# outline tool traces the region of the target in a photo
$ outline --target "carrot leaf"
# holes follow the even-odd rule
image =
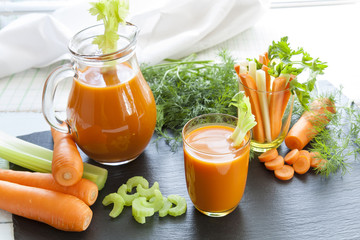
[[[98,45],[99,49],[102,50],[102,53],[105,54],[113,52],[117,49],[117,43],[119,36],[117,33],[119,24],[125,24],[126,22],[125,18],[127,17],[129,10],[129,4],[128,0],[100,0],[99,2],[95,2],[89,3],[93,6],[89,10],[91,15],[97,16],[97,21],[103,21],[105,30],[103,35],[99,35],[94,38],[93,43],[94,44]]]
[[[246,97],[244,92],[240,91],[240,92],[236,94],[233,98],[231,104],[230,102],[230,106],[236,106],[238,110],[238,122],[236,127],[232,135],[231,134],[231,139],[234,141],[233,146],[235,147],[239,147],[242,143],[248,131],[252,129],[257,123],[255,120],[255,116],[252,114],[251,109],[251,105],[248,97]]]

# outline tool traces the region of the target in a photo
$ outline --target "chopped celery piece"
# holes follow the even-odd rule
[[[146,218],[143,216],[133,216],[135,220],[139,223],[143,224],[146,223]]]
[[[120,186],[117,192],[117,194],[118,194],[123,198],[125,202],[125,206],[131,206],[134,199],[138,197],[139,197],[139,193],[135,192],[137,193],[131,194],[127,194],[127,186],[128,185],[124,184]]]
[[[132,189],[140,184],[143,188],[149,188],[149,184],[147,180],[144,177],[140,176],[135,176],[131,178],[126,182],[127,187],[127,191],[130,192],[132,191]]]
[[[164,201],[163,207],[159,210],[159,215],[160,217],[164,217],[168,215],[168,210],[171,208],[172,204],[166,197],[163,197],[163,201]]]
[[[137,187],[137,192],[141,195],[139,196],[146,197],[148,199],[153,198],[151,197],[155,196],[155,192],[153,191],[158,190],[159,190],[159,186],[158,182],[154,182],[153,186],[151,188],[147,188],[147,189],[143,187],[143,186],[139,184]]]
[[[109,206],[107,205],[113,204],[113,208],[109,214],[110,217],[115,218],[120,215],[124,207],[125,202],[124,200],[119,194],[115,193],[112,193],[108,195],[103,199],[102,204],[105,206]]]
[[[143,203],[145,207],[153,208],[155,212],[159,211],[163,206],[164,205],[164,201],[163,197],[161,193],[158,189],[155,189],[154,191],[154,195],[150,200]]]
[[[0,157],[19,166],[26,168],[33,171],[40,172],[51,172],[51,167],[52,157],[53,151],[12,136],[8,135],[4,133],[0,132]],[[103,188],[106,182],[108,174],[108,171],[105,169],[88,163],[84,163],[84,168],[83,177],[97,184],[99,191]]]
[[[146,223],[146,217],[152,216],[155,212],[159,212],[159,217],[164,217],[168,215],[175,216],[175,217],[181,215],[186,212],[186,199],[178,195],[169,195],[168,198],[164,197],[163,196],[159,189],[159,182],[154,182],[153,186],[149,188],[149,184],[147,180],[140,176],[136,176],[129,179],[126,184],[122,184],[117,191],[118,192],[113,194],[121,196],[123,203],[122,209],[124,206],[132,206],[132,214],[134,218],[137,222],[142,224]],[[131,194],[133,187],[137,184],[136,191],[138,192]],[[105,205],[104,201],[107,199],[103,199],[103,204]],[[107,197],[113,195],[110,193]],[[108,202],[111,203],[109,197]],[[114,216],[119,216],[115,214],[114,212]],[[128,184],[130,184],[130,188]],[[114,204],[114,208],[116,207]]]
[[[186,212],[186,209],[187,207],[185,198],[182,197],[178,195],[170,195],[169,194],[168,199],[171,203],[176,205],[175,207],[171,207],[168,211],[168,214],[175,217],[181,215]]]
[[[153,215],[154,213],[154,208],[149,208],[144,206],[145,202],[147,201],[145,197],[139,197],[135,199],[134,200],[132,204],[132,214],[137,222],[144,224],[145,222],[145,217],[148,217]]]

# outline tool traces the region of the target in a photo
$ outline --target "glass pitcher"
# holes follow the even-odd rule
[[[148,144],[154,132],[156,121],[156,107],[153,95],[140,70],[135,53],[136,41],[138,30],[133,24],[119,25],[118,50],[108,54],[102,54],[97,45],[92,44],[94,38],[104,33],[104,25],[98,25],[90,27],[79,32],[70,40],[69,49],[72,59],[71,64],[61,66],[53,71],[45,82],[43,93],[42,109],[45,118],[50,125],[58,131],[70,133],[81,150],[92,159],[98,162],[109,165],[117,165],[129,162],[137,158],[144,150]],[[54,98],[57,86],[59,82],[70,77],[73,78],[66,111],[66,119],[62,120],[55,114],[54,103]]]

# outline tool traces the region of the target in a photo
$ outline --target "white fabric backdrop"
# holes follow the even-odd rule
[[[140,33],[138,38],[137,55],[140,62],[155,64],[166,58],[178,58],[206,49],[231,38],[252,26],[263,16],[268,7],[268,1],[262,0],[150,0],[135,0],[131,1],[129,21],[136,25],[140,28]],[[73,6],[57,10],[52,14],[32,14],[24,15],[0,30],[0,78],[18,72],[34,67],[41,67],[46,66],[60,59],[69,57],[67,46],[69,40],[75,33],[86,27],[97,24],[96,18],[88,13],[89,3],[84,2]],[[141,6],[153,6],[145,9]],[[148,1],[144,5],[143,1]]]

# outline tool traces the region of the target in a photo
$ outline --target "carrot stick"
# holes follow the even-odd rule
[[[316,135],[329,121],[327,114],[336,112],[335,106],[333,102],[327,98],[323,98],[314,101],[310,107],[310,111],[305,112],[290,130],[285,139],[285,142],[288,148],[292,149],[296,148],[300,150],[304,148]]]
[[[45,223],[60,230],[69,231],[85,231],[90,224],[93,214],[89,206],[79,199],[71,195],[61,193],[45,189],[26,186],[10,182],[0,180],[0,208],[13,214]]]
[[[265,64],[266,60],[265,61],[265,56],[262,54],[260,54],[259,57],[259,63]]]
[[[288,82],[285,88],[287,90],[284,93],[284,97],[282,107],[282,115],[280,116],[283,116],[285,112],[288,102],[290,98],[291,93],[290,90],[290,82],[297,76],[290,74],[290,77]]]
[[[297,159],[299,155],[299,151],[298,149],[294,149],[292,150],[288,153],[286,154],[284,159],[287,164],[292,165]]]
[[[300,152],[299,150],[299,155],[296,161],[294,162],[293,167],[295,172],[299,174],[303,174],[307,172],[310,168],[310,154],[309,152],[305,150],[301,150]]]
[[[261,154],[258,158],[260,162],[265,162],[274,160],[279,155],[277,150],[278,149],[275,148],[271,149]]]
[[[267,66],[269,62],[268,53],[269,52],[265,52],[264,54],[259,55],[259,63],[261,63]]]
[[[285,77],[280,76],[274,80],[272,88],[272,93],[270,97],[270,102],[269,106],[270,118],[271,131],[272,139],[275,140],[279,135],[281,130],[282,122],[282,108],[284,96],[284,94],[283,90],[285,90],[286,86],[286,82],[287,82]]]
[[[275,158],[275,159],[264,163],[265,167],[269,170],[276,170],[282,168],[284,165],[284,158],[280,155]]]
[[[264,126],[261,116],[261,110],[258,95],[256,92],[257,89],[256,84],[253,78],[248,74],[242,73],[244,74],[239,74],[239,76],[244,86],[244,89],[246,94],[249,98],[250,100],[252,113],[255,117],[257,124],[253,129],[253,132],[254,138],[257,142],[262,143],[265,141]]]
[[[241,66],[239,65],[241,64],[235,64],[234,67],[235,70],[238,74],[239,75],[242,70]],[[242,85],[240,77],[238,75],[238,79],[239,85],[238,83],[239,87],[239,91],[245,91],[243,85]]]
[[[17,171],[2,169],[0,169],[0,180],[7,181],[23,185],[41,188],[72,195],[77,197],[83,201],[89,206],[93,204],[96,200],[98,195],[98,189],[96,184],[86,179],[82,179],[74,185],[67,187],[58,184],[54,179],[51,173],[45,173],[22,171]]]
[[[294,175],[294,171],[293,167],[288,165],[284,165],[283,167],[274,171],[275,177],[281,180],[290,180]]]
[[[53,137],[54,143],[53,157],[52,164],[52,173],[56,182],[63,186],[70,186],[80,181],[82,177],[83,173],[83,163],[79,152],[75,143],[70,134],[59,132],[52,128],[51,131]]]

